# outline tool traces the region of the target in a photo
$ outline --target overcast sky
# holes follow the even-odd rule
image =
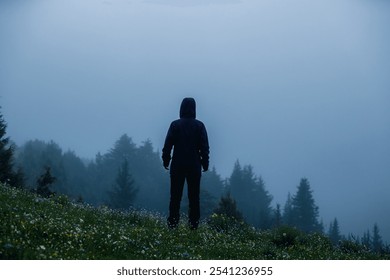
[[[257,175],[261,175],[276,204],[284,205],[288,192],[294,194],[301,177],[308,177],[327,230],[330,221],[337,216],[343,233],[361,234],[377,222],[384,237],[390,241],[390,97],[390,2],[382,0],[307,0],[285,1],[263,0],[53,0],[0,0],[0,99],[1,111],[8,124],[7,134],[19,145],[30,139],[54,140],[65,150],[72,150],[82,157],[93,159],[97,152],[105,153],[122,134],[126,133],[138,144],[150,137],[155,148],[161,150],[168,126],[179,114],[182,97],[191,96],[197,100],[198,118],[204,122],[208,131],[211,148],[211,163],[224,178],[229,176],[237,158],[242,165],[252,164]]]

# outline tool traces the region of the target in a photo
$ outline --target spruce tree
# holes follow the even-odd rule
[[[375,223],[373,228],[372,241],[372,250],[376,252],[378,252],[382,251],[383,247],[383,243],[382,238],[379,231],[379,227],[378,227],[377,223]]]
[[[243,195],[244,189],[242,175],[242,169],[240,164],[238,160],[234,163],[234,167],[231,175],[229,179],[228,180],[228,190],[231,195],[235,200],[239,200],[243,199]]]
[[[44,197],[49,197],[55,193],[50,190],[50,186],[56,181],[56,178],[52,176],[50,167],[45,167],[45,171],[37,180],[37,188],[36,190],[37,194],[38,194]]]
[[[169,201],[169,188],[165,187],[169,184],[169,176],[166,176],[166,172],[161,162],[161,157],[158,152],[154,150],[152,143],[148,138],[138,147],[136,149],[133,156],[129,155],[129,167],[132,172],[132,176],[137,183],[139,190],[137,194],[136,201],[137,204],[142,204],[142,207],[149,210],[163,212],[167,211],[167,206],[166,201]],[[131,145],[128,145],[128,149],[131,149]]]
[[[225,194],[227,195],[222,196],[218,204],[218,206],[214,211],[214,213],[219,215],[223,215],[229,218],[231,218],[237,221],[243,221],[243,217],[242,213],[238,210],[236,202],[231,196],[230,193]]]
[[[369,230],[368,230],[363,234],[363,238],[362,236],[361,241],[362,245],[363,245],[368,249],[370,249],[372,244],[372,242],[371,235]]]
[[[113,190],[109,192],[109,206],[115,209],[126,210],[132,206],[136,196],[138,189],[134,185],[134,181],[131,176],[129,172],[128,161],[125,159],[123,162],[121,167],[119,168],[115,183],[113,186]]]
[[[14,145],[11,144],[9,139],[6,135],[6,131],[7,125],[4,119],[2,114],[0,112],[0,182],[9,184],[13,186],[17,186],[18,187],[23,185],[23,174],[21,168],[15,173],[13,169],[13,165]]]
[[[288,193],[287,199],[285,204],[284,207],[282,218],[282,220],[283,224],[291,226],[293,225],[293,217],[292,202],[292,198],[290,193]]]
[[[13,149],[11,145],[9,145],[9,138],[5,137],[6,133],[6,128],[7,126],[4,120],[2,115],[0,113],[0,182],[7,183],[9,183],[12,177],[12,159]]]
[[[340,240],[342,239],[339,228],[339,224],[337,218],[335,218],[330,224],[329,231],[328,235],[330,239],[334,245],[337,245]]]
[[[245,222],[242,213],[238,210],[236,202],[233,197],[231,197],[229,191],[227,194],[222,196],[218,204],[218,207],[214,210],[214,214],[211,215],[208,220],[208,223],[210,226],[218,231],[228,231],[236,229],[241,229]]]
[[[293,225],[299,229],[305,232],[322,232],[322,227],[318,220],[319,212],[318,208],[315,203],[310,186],[308,179],[302,178],[298,187],[296,195],[292,198],[292,213]]]
[[[46,169],[49,165],[51,174],[56,178],[55,182],[51,185],[52,189],[59,193],[71,195],[69,194],[71,193],[67,184],[71,184],[70,175],[64,167],[63,156],[62,150],[58,144],[53,141],[46,142],[39,140],[30,140],[20,147],[18,148],[18,152],[15,161],[18,166],[22,168],[24,174],[26,179],[26,186],[32,188],[36,185],[36,181]]]
[[[273,210],[271,204],[273,198],[265,188],[265,184],[262,178],[259,175],[255,180],[255,188],[253,192],[255,199],[255,207],[254,205],[255,213],[255,219],[257,220],[257,224],[258,228],[263,229],[267,229],[271,228],[272,224],[273,214]]]
[[[255,176],[252,165],[241,166],[238,160],[237,160],[234,166],[233,171],[228,181],[228,189],[231,193],[232,197],[236,200],[238,206],[242,211],[243,215],[248,223],[260,229],[266,229],[271,227],[272,223],[272,209],[270,205],[272,200],[272,197],[265,188],[264,182],[260,176]]]
[[[115,143],[114,148],[113,147],[107,155],[106,153],[106,158],[115,162],[119,164],[125,159],[130,163],[129,161],[132,160],[135,155],[136,151],[136,146],[132,140],[127,134],[123,134]]]
[[[201,183],[201,187],[207,190],[210,194],[211,195],[217,199],[221,197],[224,192],[224,185],[223,181],[220,176],[217,172],[215,167],[213,167],[207,172],[202,174]]]
[[[274,211],[274,219],[273,223],[274,227],[280,227],[282,224],[282,216],[280,204],[277,204],[276,209]]]

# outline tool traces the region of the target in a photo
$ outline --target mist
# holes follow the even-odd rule
[[[385,240],[390,240],[390,225],[387,217],[390,212],[390,78],[389,2],[385,1],[350,0],[290,1],[157,0],[65,1],[52,0],[16,1],[0,1],[0,105],[8,125],[7,134],[18,146],[31,139],[54,140],[63,148],[71,150],[84,158],[93,159],[98,152],[106,152],[120,135],[127,133],[137,144],[149,138],[156,150],[161,150],[169,123],[179,117],[179,106],[183,97],[193,96],[197,103],[197,118],[205,123],[209,135],[211,163],[224,178],[229,177],[235,161],[252,165],[256,174],[262,177],[275,203],[284,205],[288,193],[294,193],[301,177],[309,178],[326,230],[330,221],[337,217],[342,232],[361,234],[377,222]]]

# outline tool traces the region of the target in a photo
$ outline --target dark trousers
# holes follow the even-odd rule
[[[198,227],[200,215],[200,200],[199,196],[200,192],[200,185],[201,173],[200,169],[194,168],[190,169],[175,170],[174,172],[171,172],[171,186],[170,199],[169,210],[168,225],[170,228],[174,228],[178,225],[180,217],[180,205],[185,181],[187,181],[188,188],[189,210],[189,225],[191,229],[195,229]]]

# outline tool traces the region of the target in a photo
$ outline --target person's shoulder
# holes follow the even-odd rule
[[[203,122],[197,119],[195,119],[195,123],[196,123],[198,127],[203,128],[205,128],[205,126]]]
[[[171,126],[175,127],[178,126],[184,125],[185,126],[189,125],[193,126],[195,123],[195,126],[202,127],[204,127],[205,126],[203,122],[197,119],[189,118],[182,118],[172,121]]]
[[[171,126],[173,126],[177,125],[180,121],[180,119],[177,119],[171,122]]]
[[[195,119],[196,123],[198,123],[200,125],[204,126],[204,123],[201,121],[197,119]]]

